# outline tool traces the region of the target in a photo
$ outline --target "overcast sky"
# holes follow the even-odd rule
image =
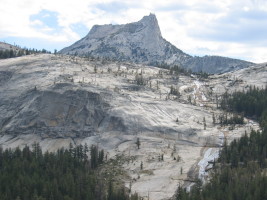
[[[152,13],[156,14],[161,30],[162,36],[180,49],[189,54],[198,56],[209,55],[217,55],[243,59],[256,62],[267,62],[267,0],[139,0],[40,0],[1,0],[0,13],[0,41],[4,41],[9,43],[27,47],[40,49],[44,48],[53,52],[55,49],[59,50],[71,44],[85,36],[94,24],[121,24],[128,23],[140,20],[144,16]]]

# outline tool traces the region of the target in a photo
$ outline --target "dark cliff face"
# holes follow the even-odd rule
[[[156,16],[153,13],[148,16],[144,16],[140,21],[122,25],[97,25],[93,26],[88,35],[72,45],[61,50],[59,53],[86,56],[100,57],[145,64],[153,65],[165,63],[169,65],[178,65],[187,69],[190,69],[195,72],[201,71],[211,73],[218,73],[231,71],[244,68],[250,66],[252,63],[240,60],[216,56],[193,57],[185,53],[167,41],[162,37]]]

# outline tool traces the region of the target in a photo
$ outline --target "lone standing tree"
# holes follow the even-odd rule
[[[141,139],[137,138],[136,144],[138,148],[139,150],[140,148],[140,144],[141,146],[140,140]]]
[[[204,116],[203,118],[204,130],[206,130],[206,121]]]

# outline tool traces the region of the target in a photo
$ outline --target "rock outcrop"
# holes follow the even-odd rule
[[[240,60],[216,56],[193,57],[185,53],[163,38],[155,15],[151,14],[148,16],[143,17],[140,21],[123,25],[97,25],[93,26],[88,35],[83,38],[72,45],[61,50],[59,53],[65,54],[85,56],[100,57],[119,60],[122,61],[127,61],[152,65],[163,64],[174,65],[178,65],[196,72],[218,73],[236,70],[250,66],[252,63]]]
[[[62,66],[74,66],[66,62],[62,65],[56,61],[50,60],[50,55],[41,55],[39,56],[30,56],[4,60],[0,66],[0,122],[0,135],[5,134],[15,136],[29,134],[35,134],[44,138],[49,137],[56,138],[73,137],[71,138],[82,137],[80,138],[91,136],[96,134],[100,131],[127,131],[123,123],[123,119],[119,116],[114,115],[107,111],[112,107],[106,98],[112,95],[99,90],[92,90],[92,88],[82,87],[74,87],[72,80],[66,78],[74,76],[68,74],[64,76],[60,75]]]
[[[14,135],[35,133],[43,136],[58,137],[63,137],[67,136],[74,137],[81,137],[90,136],[96,132],[101,123],[107,115],[105,109],[108,105],[104,103],[99,94],[80,90],[73,91],[71,90],[66,90],[65,92],[61,93],[54,91],[45,91],[31,90],[22,95],[10,104],[9,112],[4,113],[9,116],[3,120],[1,125],[3,133]]]

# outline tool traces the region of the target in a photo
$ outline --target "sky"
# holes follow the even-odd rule
[[[88,34],[93,25],[114,24],[123,24],[138,21],[144,16],[153,13],[156,15],[161,31],[163,37],[180,49],[189,54],[194,56],[215,55],[241,59],[258,63],[267,62],[267,0],[141,0],[48,0],[0,0],[1,4],[0,11],[0,41],[25,47],[39,49],[46,49],[52,52],[56,49],[59,50],[74,43]]]

